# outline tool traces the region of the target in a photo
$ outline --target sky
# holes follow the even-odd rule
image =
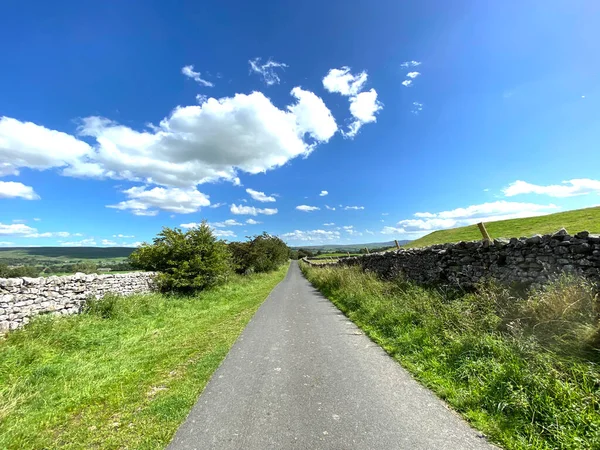
[[[205,219],[222,239],[238,240],[267,231],[294,245],[338,244],[413,239],[438,229],[509,218],[537,215],[600,205],[600,4],[595,1],[568,2],[555,0],[523,2],[356,0],[302,1],[105,1],[101,2],[8,0],[3,2],[0,33],[0,246],[135,246],[150,241],[164,226],[188,229]]]

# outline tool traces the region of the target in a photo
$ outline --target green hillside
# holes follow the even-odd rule
[[[486,228],[492,238],[505,238],[529,236],[536,234],[548,234],[564,228],[571,234],[586,230],[592,233],[600,234],[600,207],[589,208],[558,213],[530,218],[516,219],[485,223]],[[404,246],[408,248],[423,247],[443,243],[466,241],[481,240],[482,236],[476,224],[459,228],[436,231],[416,240],[412,241]]]

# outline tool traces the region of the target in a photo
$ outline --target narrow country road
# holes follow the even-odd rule
[[[190,414],[170,444],[169,449],[229,449],[252,450],[279,449],[450,449],[454,450],[495,448],[432,394],[411,378],[405,370],[369,339],[334,306],[314,289],[300,272],[297,262],[293,262],[286,277],[273,291],[250,322],[206,387]]]

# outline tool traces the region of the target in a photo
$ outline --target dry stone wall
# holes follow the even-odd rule
[[[407,279],[426,284],[449,284],[470,287],[485,278],[493,278],[507,284],[518,283],[544,283],[562,272],[571,272],[583,275],[596,282],[600,282],[600,236],[582,232],[571,236],[563,229],[551,235],[538,235],[528,238],[498,239],[491,242],[476,241],[437,245],[419,249],[402,249],[397,251],[352,257],[341,258],[337,264],[345,266],[360,266],[364,270],[372,271],[389,279],[402,273]]]
[[[86,299],[92,297],[99,298],[108,293],[124,295],[149,292],[153,289],[153,272],[135,272],[126,274],[106,274],[100,275],[79,273],[68,276],[55,276],[44,278],[12,278],[6,279],[0,278],[0,333],[9,330],[18,328],[28,323],[35,315],[51,313],[64,315],[79,313]]]

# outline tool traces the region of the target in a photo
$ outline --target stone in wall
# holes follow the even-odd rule
[[[551,235],[537,235],[527,238],[497,239],[492,242],[478,241],[442,244],[424,248],[406,249],[382,253],[341,258],[337,264],[344,266],[359,266],[364,270],[372,271],[386,278],[392,278],[400,274],[411,280],[426,284],[449,284],[470,287],[486,278],[493,278],[507,284],[516,283],[544,283],[563,271],[579,274],[600,283],[600,236],[590,234],[587,230],[571,236],[563,229]]]
[[[108,293],[123,295],[153,291],[153,272],[135,272],[125,274],[106,274],[100,275],[79,273],[68,276],[53,276],[45,278],[12,278],[6,279],[0,278],[0,333],[9,330],[18,328],[28,323],[36,315],[49,313],[66,315],[79,313],[86,299],[91,297],[100,298]]]

